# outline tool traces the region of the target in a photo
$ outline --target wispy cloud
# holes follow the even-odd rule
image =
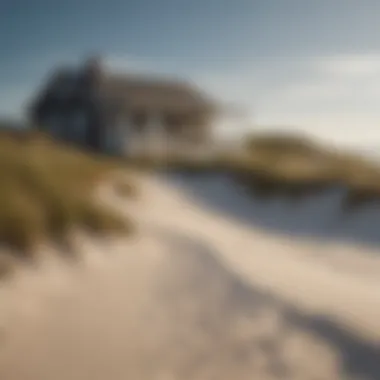
[[[329,57],[321,59],[317,62],[317,69],[318,69],[324,72],[328,75],[343,77],[352,79],[368,77],[371,77],[380,73],[380,54],[363,54],[361,55],[341,55]]]
[[[286,58],[260,61],[238,65],[233,69],[215,74],[211,71],[203,76],[205,85],[216,94],[240,102],[250,109],[258,128],[290,128],[302,130],[315,136],[338,143],[350,145],[364,145],[378,141],[380,146],[380,112],[378,104],[380,97],[380,54],[346,55],[339,55],[304,57],[300,59]]]

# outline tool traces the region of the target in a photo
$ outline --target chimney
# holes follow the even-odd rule
[[[104,75],[104,68],[101,56],[99,55],[93,55],[88,58],[85,61],[83,70],[84,72],[84,76],[88,82],[89,83],[96,87],[100,82],[102,79]]]

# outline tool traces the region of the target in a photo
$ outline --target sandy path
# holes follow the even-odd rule
[[[8,380],[185,379],[380,379],[380,261],[372,253],[342,246],[305,243],[268,235],[231,220],[201,205],[173,186],[159,180],[143,179],[143,199],[133,204],[117,199],[110,200],[116,207],[137,216],[141,233],[131,242],[82,242],[82,250],[87,253],[82,265],[71,267],[50,259],[38,271],[26,269],[11,283],[1,289],[0,322],[4,325],[0,343],[0,379]]]

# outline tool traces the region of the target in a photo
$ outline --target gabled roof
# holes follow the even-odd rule
[[[96,73],[97,77],[99,94],[105,101],[113,103],[122,109],[135,108],[145,108],[172,111],[195,112],[212,112],[216,111],[216,104],[205,94],[201,90],[191,83],[183,80],[160,78],[150,76],[120,75],[104,72]],[[51,96],[59,93],[61,88],[77,81],[78,86],[85,85],[83,80],[86,74],[83,70],[76,70],[69,68],[62,67],[53,72],[43,93],[50,98]]]
[[[215,110],[216,106],[213,101],[194,85],[184,81],[178,80],[164,79],[148,77],[138,77],[130,75],[108,75],[103,78],[100,87],[101,93],[109,99],[117,101],[122,107],[162,109],[170,110],[195,111],[211,111]]]

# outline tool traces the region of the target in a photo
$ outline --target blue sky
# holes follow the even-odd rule
[[[136,71],[171,74],[188,77],[222,100],[242,105],[248,113],[244,125],[258,125],[262,128],[293,128],[342,144],[368,146],[380,144],[380,0],[374,0],[125,0],[0,0],[0,115],[19,116],[25,103],[49,70],[57,63],[78,61],[89,52],[102,52],[110,69],[121,71]]]

